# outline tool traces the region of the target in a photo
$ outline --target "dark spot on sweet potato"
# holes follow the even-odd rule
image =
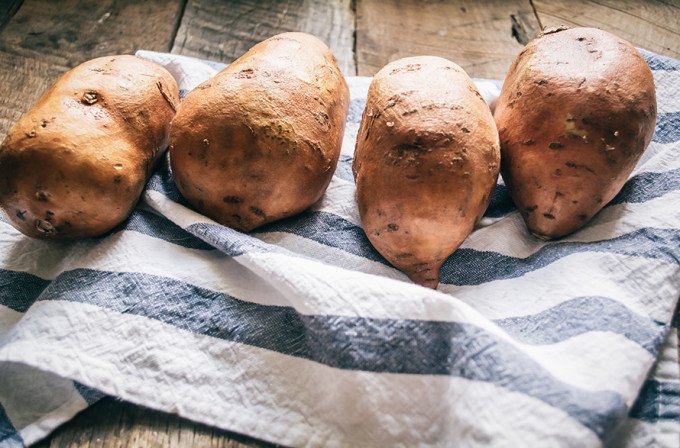
[[[83,94],[83,95],[81,99],[81,103],[87,105],[92,105],[96,103],[99,99],[99,94],[95,91],[88,91]]]
[[[267,216],[265,214],[260,208],[252,206],[251,205],[250,210],[251,212],[259,217],[264,218]]]
[[[530,146],[536,143],[535,142],[533,139],[528,139],[524,141],[523,140],[522,144],[528,146]],[[506,144],[507,146],[507,143]]]
[[[559,149],[564,147],[565,146],[561,143],[557,142],[552,142],[549,144],[549,148],[552,149]]]
[[[324,130],[330,130],[331,126],[330,119],[327,113],[323,112],[319,113],[318,112],[315,116],[316,121],[321,125]]]
[[[120,175],[116,175],[115,177],[114,175],[113,182],[116,184],[120,184],[122,179],[122,176]]]
[[[538,205],[532,205],[534,206],[525,207],[525,211],[530,213],[535,211],[537,209]]]
[[[16,217],[22,221],[25,221],[25,215],[27,211],[25,210],[21,210],[17,209],[16,212]]]
[[[34,223],[36,230],[40,233],[45,236],[51,236],[57,234],[57,229],[49,222],[45,220],[40,219],[36,219]]]
[[[544,80],[540,80],[535,83],[539,85],[543,86],[541,85],[545,85],[549,82],[548,81],[543,79]]]
[[[461,130],[463,133],[470,133],[470,130],[468,128],[464,127],[462,127]]]
[[[41,202],[47,202],[49,198],[48,194],[44,191],[41,189],[36,192],[35,195],[36,200],[40,201]]]
[[[387,230],[391,232],[397,231],[399,228],[398,224],[394,223],[389,223],[387,226]]]
[[[254,78],[255,74],[253,69],[249,68],[250,69],[244,69],[239,72],[235,75],[236,78],[241,79],[249,79]]]
[[[233,204],[238,204],[243,202],[243,199],[239,197],[235,196],[226,196],[224,197],[223,198],[223,202]]]
[[[554,173],[556,174],[554,175],[561,176],[562,172],[562,170],[558,168],[559,169],[555,169]]]
[[[585,221],[588,219],[588,218],[586,214],[579,214],[578,217],[580,220]]]
[[[569,161],[564,164],[569,168],[576,169],[582,169],[592,174],[597,174],[594,170],[587,166],[586,165],[578,164],[572,161]]]
[[[407,253],[402,253],[398,254],[395,258],[399,260],[406,258],[414,257],[412,253],[409,253],[405,252]]]
[[[594,198],[596,202],[597,204],[598,202],[598,204],[603,202],[603,198],[599,195],[596,195]]]
[[[543,213],[543,216],[547,219],[554,220],[555,218],[555,216],[550,213]]]

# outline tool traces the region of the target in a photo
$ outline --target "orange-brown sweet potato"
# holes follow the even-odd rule
[[[166,147],[170,123],[178,103],[178,90],[175,80],[165,69],[154,63],[132,56],[125,55],[99,58],[84,63],[64,74],[14,126],[0,148],[0,203],[15,227],[25,234],[33,237],[56,239],[96,236],[108,231],[127,218],[138,200],[154,164]]]
[[[498,176],[500,157],[497,131],[489,108],[466,73],[457,65],[443,58],[424,56],[401,59],[389,64],[376,74],[370,86],[357,140],[353,169],[356,182],[358,207],[364,229],[371,243],[387,260],[417,283],[434,288],[438,285],[441,264],[467,237],[488,206]]]
[[[182,103],[172,125],[170,143],[170,157],[175,183],[182,194],[197,210],[220,223],[239,230],[248,231],[270,222],[299,213],[321,198],[331,179],[339,157],[349,102],[349,90],[330,50],[314,36],[302,33],[283,33],[259,43],[217,75],[188,94]]]
[[[556,28],[548,31],[528,44],[515,60],[510,68],[495,110],[495,119],[499,130],[502,152],[502,176],[530,231],[539,238],[548,239],[561,237],[582,227],[619,192],[651,139],[655,128],[656,112],[655,88],[652,74],[644,59],[631,44],[607,32],[591,28]]]

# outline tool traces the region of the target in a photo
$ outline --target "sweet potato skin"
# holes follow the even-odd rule
[[[349,91],[344,78],[330,50],[316,37],[303,33],[283,33],[256,45],[212,79],[200,85],[185,98],[172,125],[170,143],[170,157],[175,183],[182,194],[198,211],[224,225],[243,231],[249,231],[270,222],[294,215],[306,209],[322,197],[331,179],[339,157],[349,103]]]
[[[500,135],[502,154],[501,174],[531,233],[542,239],[553,239],[569,234],[582,227],[619,192],[651,139],[655,128],[656,100],[652,73],[643,58],[631,44],[607,32],[591,28],[557,28],[530,42],[515,60],[511,66],[496,107],[495,118]]]
[[[0,203],[14,226],[24,234],[35,238],[68,239],[101,235],[125,220],[137,202],[154,164],[166,147],[170,123],[179,99],[176,81],[166,70],[154,63],[129,55],[97,58],[84,63],[64,74],[14,126],[0,148]]]
[[[434,289],[438,285],[440,268],[445,259],[458,248],[487,208],[498,177],[500,152],[497,132],[491,112],[467,74],[455,64],[442,58],[422,56],[403,59],[390,63],[376,74],[370,86],[357,140],[353,169],[357,189],[356,196],[363,227],[370,242],[387,260],[417,283]]]

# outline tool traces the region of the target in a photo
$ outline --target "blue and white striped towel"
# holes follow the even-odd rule
[[[485,218],[444,267],[437,292],[413,285],[371,248],[361,228],[355,203],[351,164],[353,146],[370,78],[349,78],[352,100],[342,157],[325,197],[307,212],[246,235],[221,226],[190,209],[175,189],[166,162],[153,176],[138,208],[127,222],[104,237],[69,243],[45,242],[25,237],[0,220],[0,445],[31,444],[105,394],[262,439],[297,446],[480,445],[503,446],[678,446],[680,442],[680,389],[678,379],[677,324],[671,323],[680,289],[680,61],[645,53],[657,83],[659,115],[655,138],[622,192],[586,228],[557,242],[542,242],[529,236],[503,185],[499,185]],[[141,56],[163,64],[178,78],[183,94],[215,73],[221,66],[175,55],[141,52]],[[497,91],[495,84],[480,82],[490,100]]]

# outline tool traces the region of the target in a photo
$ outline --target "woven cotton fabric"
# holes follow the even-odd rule
[[[160,163],[130,219],[103,237],[71,242],[47,242],[27,238],[0,218],[0,446],[32,444],[103,396],[109,395],[229,430],[290,446],[632,446],[677,447],[680,443],[680,388],[678,380],[677,324],[672,321],[680,292],[680,62],[644,51],[656,81],[659,113],[654,139],[620,194],[583,229],[558,241],[542,242],[529,235],[501,180],[483,220],[443,267],[436,292],[413,284],[374,250],[362,230],[354,197],[352,152],[370,78],[349,77],[351,103],[340,162],[326,194],[309,211],[246,234],[226,228],[193,211],[175,188],[167,159]],[[164,65],[178,80],[182,96],[221,69],[222,65],[180,56],[140,51],[138,55]],[[500,83],[480,80],[477,84],[492,105]]]

